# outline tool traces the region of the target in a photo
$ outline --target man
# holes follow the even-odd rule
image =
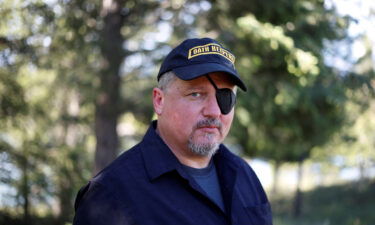
[[[246,92],[245,86],[234,68],[234,55],[214,40],[207,38],[201,39],[188,39],[171,51],[162,64],[158,76],[159,86],[153,90],[153,106],[159,120],[153,122],[140,143],[120,156],[110,165],[91,180],[88,185],[80,190],[75,203],[76,213],[73,225],[126,225],[130,224],[145,225],[222,225],[226,224],[247,225],[267,225],[272,224],[271,210],[265,193],[255,174],[245,161],[231,153],[222,143],[229,131],[234,114],[236,85]]]

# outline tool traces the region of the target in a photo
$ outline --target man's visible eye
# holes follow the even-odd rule
[[[189,95],[196,98],[203,96],[202,95],[202,94],[198,92],[194,92]]]

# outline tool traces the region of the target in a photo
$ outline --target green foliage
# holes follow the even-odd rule
[[[175,2],[161,4],[154,1],[125,1],[121,12],[124,22],[117,37],[121,39],[119,47],[115,45],[118,55],[111,51],[104,52],[111,48],[112,43],[105,38],[113,34],[110,30],[105,30],[102,5],[102,1],[63,1],[47,2],[36,0],[21,1],[1,1],[0,6],[2,17],[0,24],[0,116],[0,151],[2,164],[0,177],[3,187],[10,193],[1,193],[2,200],[1,204],[3,210],[11,215],[22,215],[24,224],[31,223],[31,217],[46,215],[58,217],[53,223],[63,224],[72,219],[73,203],[77,190],[92,176],[93,160],[95,140],[93,129],[96,101],[103,90],[102,84],[109,75],[111,64],[127,65],[127,59],[133,56],[141,56],[148,61],[137,66],[130,65],[132,71],[125,74],[126,67],[122,67],[114,74],[119,77],[116,87],[121,87],[122,79],[127,84],[118,90],[113,86],[103,87],[123,94],[119,102],[107,107],[119,114],[126,113],[133,115],[142,123],[148,123],[154,114],[150,103],[151,89],[155,82],[151,82],[155,60],[159,60],[166,51],[161,49],[159,53],[150,53],[150,47],[144,43],[152,39],[152,32],[158,32],[158,24],[172,19],[167,16],[161,17],[165,12],[176,16],[185,10],[182,4]],[[167,43],[156,43],[153,48],[155,52]],[[182,23],[178,23],[181,33],[188,28]],[[4,126],[10,120],[17,122]],[[104,58],[104,53],[113,58]]]
[[[24,95],[22,87],[19,84],[14,78],[7,76],[7,72],[0,70],[0,117],[5,118],[14,117],[18,114],[26,111],[27,107],[24,99]]]
[[[35,215],[52,215],[51,206],[58,203],[59,219],[63,221],[71,221],[73,200],[77,190],[91,175],[89,162],[90,158],[86,150],[93,143],[88,141],[92,137],[91,128],[93,113],[89,104],[92,98],[94,79],[90,78],[90,72],[95,71],[95,49],[85,44],[89,39],[72,38],[70,34],[76,34],[76,29],[82,28],[70,17],[75,10],[66,13],[60,5],[48,5],[39,1],[31,1],[24,3],[10,1],[1,3],[1,10],[5,12],[0,29],[1,62],[1,108],[3,109],[0,124],[11,118],[13,123],[6,127],[1,125],[0,133],[1,141],[5,143],[1,149],[3,168],[6,173],[1,173],[1,179],[7,182],[2,185],[8,190],[16,190],[15,194],[2,193],[2,205],[8,206],[13,204],[13,210],[8,211],[12,214],[23,214],[23,222],[32,223],[27,220]],[[88,59],[77,54],[77,49],[83,53],[90,52]],[[72,23],[67,25],[67,21]]]
[[[227,2],[214,5],[210,15],[211,29],[218,30],[222,33],[221,37],[236,54],[237,60],[237,69],[247,83],[249,90],[246,94],[240,93],[237,108],[237,117],[235,121],[232,136],[244,146],[244,153],[253,156],[260,156],[277,162],[294,161],[299,161],[307,158],[314,146],[321,146],[327,142],[335,131],[340,129],[345,117],[343,109],[346,98],[344,83],[333,70],[323,62],[324,42],[328,40],[338,40],[344,38],[348,19],[339,17],[334,11],[325,9],[322,1],[296,1],[292,2],[278,1],[272,3],[273,7],[269,7],[269,1],[255,1],[249,2],[235,1],[235,4]],[[229,16],[229,20],[222,15]]]
[[[243,153],[252,157],[262,157],[272,162],[277,166],[284,162],[302,162],[311,156],[314,150],[327,145],[349,120],[345,106],[351,97],[348,93],[348,71],[344,74],[338,70],[326,64],[325,59],[331,42],[349,38],[347,34],[350,18],[339,16],[334,9],[326,9],[323,1],[302,1],[252,1],[248,2],[240,1],[214,1],[213,9],[209,13],[209,23],[208,30],[213,30],[217,32],[220,39],[226,43],[228,47],[236,53],[237,69],[244,79],[248,87],[248,92],[239,94],[236,109],[236,116],[231,133],[232,139],[242,146]],[[297,215],[301,199],[297,188],[294,210]],[[358,93],[362,85],[366,84],[365,79],[355,79],[358,83],[357,88],[353,88],[353,93]]]

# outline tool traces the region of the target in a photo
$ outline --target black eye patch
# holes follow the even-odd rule
[[[211,83],[214,87],[216,91],[216,99],[219,107],[222,114],[226,115],[227,114],[231,111],[234,106],[236,102],[236,96],[232,90],[228,88],[218,88],[211,78],[207,75],[206,76]]]

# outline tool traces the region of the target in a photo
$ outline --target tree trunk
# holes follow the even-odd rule
[[[72,188],[74,185],[75,180],[71,170],[66,168],[63,163],[59,169],[59,175],[57,179],[57,183],[58,185],[57,189],[58,191],[57,195],[59,200],[59,212],[57,224],[62,225],[66,224],[67,222],[71,221],[72,211],[71,207],[73,204],[72,200],[76,193]],[[60,140],[62,141],[61,145],[69,148],[73,148],[78,145],[77,139],[79,136],[77,126],[76,124],[70,122],[64,121],[62,124],[63,131]],[[64,105],[63,110],[69,108],[68,104],[72,104],[70,103],[76,100],[79,105],[77,97],[73,93],[73,96],[66,99],[70,102]],[[67,117],[72,116],[77,116],[67,112],[63,112],[62,115],[66,114]]]
[[[22,196],[24,201],[23,204],[23,217],[24,225],[31,225],[30,214],[29,195],[30,195],[29,178],[28,173],[29,169],[28,168],[28,164],[26,156],[21,156],[22,175]]]
[[[366,179],[366,160],[362,157],[360,157],[359,160],[359,173],[360,171],[359,183],[363,183]]]
[[[74,196],[75,192],[73,194],[71,186],[73,185],[69,179],[67,179],[67,174],[61,174],[62,177],[58,180],[59,190],[58,195],[60,212],[58,218],[58,222],[57,224],[63,225],[70,221],[71,219],[72,213],[72,209],[71,207],[73,204],[72,200],[72,196]]]
[[[102,65],[103,67],[100,74],[100,83],[99,92],[96,99],[95,126],[96,140],[97,140],[96,147],[94,172],[95,174],[106,166],[117,156],[118,150],[118,135],[116,130],[119,113],[118,107],[119,103],[120,81],[121,83],[119,71],[124,56],[122,46],[123,42],[123,38],[120,32],[123,22],[123,17],[121,14],[122,5],[123,1],[117,0],[103,0],[101,15],[104,17],[104,26],[101,35],[101,50],[103,58]]]
[[[303,176],[303,164],[304,160],[300,160],[298,163],[298,167],[297,184],[295,196],[293,207],[293,216],[296,218],[300,216],[302,212],[303,200],[302,192],[301,191],[301,187]]]
[[[279,162],[275,162],[274,169],[273,183],[272,192],[271,191],[272,195],[272,196],[276,196],[278,192],[279,175],[281,163]]]

